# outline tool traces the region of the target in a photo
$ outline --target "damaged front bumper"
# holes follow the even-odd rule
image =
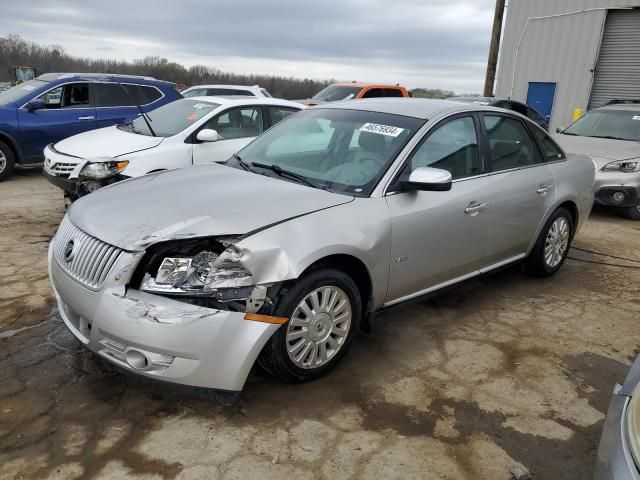
[[[50,280],[55,293],[60,313],[67,327],[85,346],[105,359],[130,372],[156,379],[183,385],[229,391],[240,391],[260,351],[280,325],[246,319],[246,313],[218,310],[194,305],[125,287],[132,268],[140,259],[141,254],[124,253],[114,266],[104,285],[97,291],[85,287],[61,269],[53,255],[53,241],[49,249],[49,264]]]

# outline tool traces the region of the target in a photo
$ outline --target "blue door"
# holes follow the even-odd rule
[[[548,122],[550,121],[557,83],[548,82],[530,82],[529,85],[526,104],[535,110]]]

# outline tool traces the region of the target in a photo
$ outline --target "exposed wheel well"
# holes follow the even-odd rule
[[[575,203],[571,201],[567,201],[563,203],[557,208],[565,208],[571,213],[573,222],[574,229],[574,233],[577,228],[579,219],[579,212],[577,207]]]
[[[371,278],[368,270],[364,263],[356,257],[345,254],[337,254],[325,257],[315,262],[304,271],[301,276],[309,272],[319,268],[328,267],[339,270],[349,275],[355,282],[360,292],[363,309],[363,314],[360,325],[361,329],[367,332],[370,332],[370,318],[373,308],[373,288]]]

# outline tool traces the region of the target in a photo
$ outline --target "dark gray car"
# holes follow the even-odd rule
[[[528,118],[543,128],[548,131],[549,127],[548,118],[544,118],[533,108],[523,103],[514,100],[502,99],[491,97],[475,97],[451,97],[449,100],[459,101],[469,103],[474,103],[480,105],[486,105],[504,109],[514,111]]]

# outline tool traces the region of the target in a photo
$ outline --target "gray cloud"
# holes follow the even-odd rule
[[[71,55],[113,57],[129,59],[157,55],[189,64],[202,63],[223,69],[303,76],[322,76],[350,80],[354,74],[360,80],[397,81],[413,86],[449,88],[456,90],[479,91],[482,85],[492,19],[493,0],[460,1],[446,0],[392,2],[388,0],[329,0],[309,2],[304,0],[211,2],[188,0],[180,2],[160,2],[151,0],[95,2],[31,0],[27,2],[4,2],[0,34],[17,33],[29,40],[62,45]]]

